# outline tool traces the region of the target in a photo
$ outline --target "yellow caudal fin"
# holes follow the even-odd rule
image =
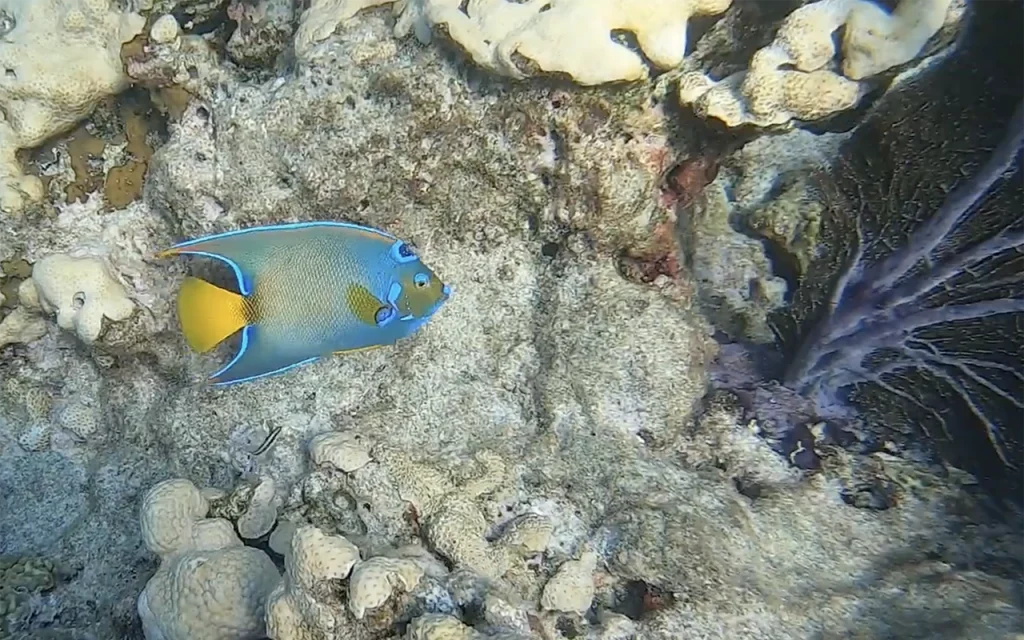
[[[180,326],[187,342],[194,351],[202,353],[208,351],[249,323],[249,308],[245,299],[239,294],[223,289],[197,278],[189,277],[184,280],[178,295],[177,307]]]

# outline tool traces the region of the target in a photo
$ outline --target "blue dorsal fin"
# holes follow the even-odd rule
[[[362,234],[366,239],[391,244],[401,241],[388,233],[369,227],[350,223],[327,221],[307,222],[261,226],[229,231],[179,243],[157,255],[163,256],[182,254],[195,255],[213,258],[224,262],[233,270],[240,291],[245,297],[252,293],[254,279],[274,253],[303,246],[314,235],[320,235],[325,231],[350,232],[357,236]]]

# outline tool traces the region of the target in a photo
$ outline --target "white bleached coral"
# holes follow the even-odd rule
[[[594,579],[593,575],[597,567],[598,555],[592,550],[588,549],[583,552],[578,560],[570,560],[562,564],[545,586],[541,598],[541,604],[544,609],[556,611],[583,613],[590,608],[595,592]]]
[[[373,452],[373,457],[386,467],[402,498],[413,504],[430,546],[453,563],[467,567],[488,578],[499,578],[509,570],[511,557],[508,548],[490,543],[485,539],[488,524],[474,499],[498,488],[506,478],[506,467],[501,458],[492,452],[480,451],[474,456],[481,469],[476,477],[457,483],[450,477],[434,468],[414,461],[401,451],[378,446]]]
[[[371,461],[368,449],[354,433],[331,431],[316,435],[310,442],[309,451],[312,462],[317,465],[329,464],[346,473],[351,473],[363,467]]]
[[[338,625],[340,613],[334,613],[340,604],[332,597],[329,581],[346,579],[360,556],[358,548],[344,537],[327,535],[315,526],[297,526],[292,533],[285,556],[286,574],[269,597],[266,610],[267,635],[273,640],[311,640],[333,632]]]
[[[245,512],[238,518],[237,525],[238,531],[241,537],[247,539],[254,539],[259,538],[273,529],[277,518],[280,499],[276,493],[276,484],[270,476],[262,479],[251,495],[249,504]]]
[[[395,28],[396,35],[404,36],[411,28],[422,42],[429,42],[431,26],[445,25],[452,39],[460,45],[477,64],[492,71],[520,79],[526,74],[515,64],[514,57],[520,56],[542,71],[566,73],[583,86],[647,78],[647,68],[640,55],[611,38],[614,31],[632,31],[645,55],[655,66],[666,69],[679,65],[685,56],[687,23],[694,15],[719,15],[730,6],[732,0],[551,0],[520,2],[509,0],[470,0],[468,4],[457,0],[401,0],[392,7],[399,18]],[[296,35],[296,51],[302,54],[316,42],[329,36],[339,22],[368,7],[387,4],[390,0],[315,0],[304,15]]]
[[[689,72],[680,79],[679,95],[683,104],[691,104],[699,115],[718,119],[732,127],[750,123],[759,126],[783,125],[793,120],[813,121],[854,107],[866,91],[862,80],[913,60],[950,17],[952,0],[902,0],[891,15],[871,0],[820,0],[798,8],[784,20],[773,42],[755,53],[747,71],[734,74],[717,82],[700,72]],[[835,70],[837,52],[833,34],[845,26],[840,49],[841,55],[840,72]]]
[[[108,0],[0,0],[0,115],[0,205],[0,210],[17,211],[28,202],[41,200],[44,189],[38,177],[25,175],[16,157],[17,150],[35,147],[54,135],[65,132],[90,113],[102,98],[119,93],[127,84],[120,57],[120,47],[141,32],[145,21],[140,15],[120,11]]]
[[[227,520],[206,517],[210,504],[197,487],[186,479],[170,479],[156,485],[144,496],[141,514],[142,537],[149,549],[161,557],[161,565],[138,598],[137,606],[146,640],[255,640],[265,636],[264,611],[268,596],[281,577],[270,558],[261,550],[244,546]]]
[[[24,305],[30,308],[37,308],[48,314],[56,313],[57,323],[63,329],[74,330],[80,339],[87,343],[93,343],[101,333],[103,317],[117,322],[128,318],[134,310],[134,304],[128,297],[123,287],[111,274],[102,260],[95,257],[84,257],[78,258],[63,254],[52,254],[41,259],[33,266],[32,277],[21,284],[19,295]]]
[[[367,610],[378,608],[390,599],[397,589],[411,591],[424,575],[424,570],[415,560],[408,558],[394,558],[378,556],[359,563],[352,572],[349,587],[349,607],[356,619],[361,619]]]

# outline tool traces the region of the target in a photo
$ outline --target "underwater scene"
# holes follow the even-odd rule
[[[0,0],[0,640],[1024,640],[1024,0]]]

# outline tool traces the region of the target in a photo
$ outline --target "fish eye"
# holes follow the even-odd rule
[[[416,287],[421,288],[426,287],[429,283],[429,277],[426,273],[417,273],[414,277],[414,283]]]
[[[375,314],[375,321],[378,326],[383,326],[389,322],[393,318],[396,313],[395,307],[389,305],[387,306],[383,306],[378,309]]]

